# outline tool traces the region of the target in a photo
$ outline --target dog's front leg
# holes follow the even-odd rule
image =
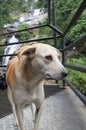
[[[38,107],[36,107],[35,119],[34,124],[34,130],[37,130],[38,128],[39,123],[41,116],[44,106],[44,103],[43,103]]]
[[[15,112],[18,122],[18,124],[19,130],[24,130],[24,126],[23,117],[23,108],[17,105],[15,107]]]
[[[24,130],[23,121],[23,108],[18,105],[18,103],[16,103],[15,98],[14,100],[13,95],[10,88],[8,86],[8,98],[11,104],[13,113],[14,114],[15,122],[16,120],[15,125],[17,126],[21,129],[19,130]]]
[[[31,105],[32,117],[33,122],[35,122],[36,111],[36,107],[35,104],[32,103]]]

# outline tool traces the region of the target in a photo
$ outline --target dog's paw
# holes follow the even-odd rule
[[[18,124],[16,123],[14,123],[14,127],[18,128]]]

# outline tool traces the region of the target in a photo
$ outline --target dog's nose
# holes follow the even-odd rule
[[[62,76],[65,77],[68,75],[68,72],[62,72]]]

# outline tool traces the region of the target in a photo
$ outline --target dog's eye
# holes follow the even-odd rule
[[[52,56],[50,55],[46,56],[45,55],[45,59],[49,60],[47,61],[52,61]]]

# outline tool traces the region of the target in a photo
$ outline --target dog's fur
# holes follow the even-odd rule
[[[66,76],[67,75],[67,71],[66,70],[61,63],[58,58],[60,54],[60,52],[56,49],[55,48],[50,46],[50,45],[39,43],[35,44],[21,47],[17,52],[17,57],[14,58],[9,61],[7,68],[6,79],[8,87],[8,97],[11,104],[15,119],[16,119],[16,123],[18,126],[20,130],[24,130],[23,115],[23,107],[28,104],[31,105],[32,103],[32,113],[35,114],[34,125],[34,130],[37,130],[43,107],[44,101],[44,95],[43,82],[46,76],[49,76],[57,80],[62,78]],[[34,104],[36,108],[36,109],[34,112],[33,105]]]

